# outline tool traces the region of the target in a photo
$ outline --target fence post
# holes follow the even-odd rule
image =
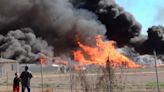
[[[156,77],[157,86],[158,92],[160,92],[159,84],[158,75],[157,62],[156,51],[154,50],[153,52],[155,61],[155,65]]]
[[[41,79],[42,85],[41,83],[42,87],[42,92],[43,92],[43,85],[44,87],[43,78],[43,65],[41,63]]]

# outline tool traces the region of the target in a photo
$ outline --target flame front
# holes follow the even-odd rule
[[[78,40],[78,44],[81,49],[82,50],[73,51],[74,59],[77,62],[81,65],[90,65],[88,64],[102,65],[102,66],[106,65],[106,61],[109,59],[110,60],[110,64],[114,67],[119,67],[123,65],[124,66],[127,68],[134,68],[141,67],[141,66],[135,63],[127,57],[117,52],[117,49],[116,51],[114,44],[116,43],[113,41],[102,41],[101,37],[102,36],[98,35],[96,37],[96,43],[97,47],[91,47],[83,44],[79,41]]]

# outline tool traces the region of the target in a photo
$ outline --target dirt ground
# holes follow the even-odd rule
[[[156,76],[155,69],[153,68],[141,68],[139,69],[130,69],[116,70],[115,73],[115,78],[120,86],[120,88],[114,88],[116,89],[120,89],[119,91],[117,90],[116,92],[159,92],[157,91],[156,82]],[[43,86],[43,90],[45,92],[84,92],[82,88],[80,86],[81,84],[79,80],[77,79],[80,79],[78,74],[74,73],[60,73],[44,72],[43,75],[43,85],[42,84],[41,79],[41,74],[39,73],[33,73],[34,77],[31,81],[31,92],[42,92],[42,86]],[[12,76],[8,76],[8,78],[6,77],[0,78],[0,92],[12,92],[12,81],[13,77]],[[98,76],[101,76],[101,73],[88,73],[84,76],[86,76],[86,81],[91,88],[92,85],[94,89],[94,83],[96,83],[96,78],[97,80]],[[159,83],[160,88],[160,92],[164,92],[164,67],[160,67],[159,69],[158,67],[158,73],[159,79],[160,85]],[[104,90],[98,91],[91,90],[93,91],[91,92],[109,92],[107,91],[102,91]],[[85,77],[82,81],[84,81]],[[90,92],[89,90],[88,92]]]

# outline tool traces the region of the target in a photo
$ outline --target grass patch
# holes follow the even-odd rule
[[[155,82],[149,82],[145,84],[146,89],[153,89],[157,88],[157,83]],[[164,89],[164,83],[160,82],[159,84],[159,88],[162,89]]]

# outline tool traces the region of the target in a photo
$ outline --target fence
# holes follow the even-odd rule
[[[106,90],[107,86],[106,85],[107,83],[105,78],[103,79],[102,77],[103,73],[95,69],[91,70],[88,70],[81,73],[80,71],[63,73],[59,72],[44,70],[48,68],[46,67],[44,67],[43,72],[43,91],[46,92],[110,92],[109,90]],[[154,68],[142,68],[138,69],[129,69],[115,70],[115,75],[113,91],[112,92],[156,92],[156,80],[155,75]],[[32,78],[31,83],[31,92],[42,92],[42,87],[41,74],[38,69],[38,71],[33,72],[33,73],[34,78]],[[9,76],[7,77],[5,76],[0,78],[0,92],[12,92],[12,84],[14,76],[14,73],[13,76]],[[160,88],[161,92],[164,88],[164,68],[162,67],[161,67],[157,70],[159,70],[159,74]],[[100,81],[98,80],[102,80],[104,83],[105,84],[98,84],[99,87],[101,85],[101,87],[96,88],[97,85],[96,84]],[[29,68],[33,71],[32,68],[32,67]],[[54,70],[52,69],[50,68],[50,70]],[[37,67],[33,68],[36,69],[36,68]]]

